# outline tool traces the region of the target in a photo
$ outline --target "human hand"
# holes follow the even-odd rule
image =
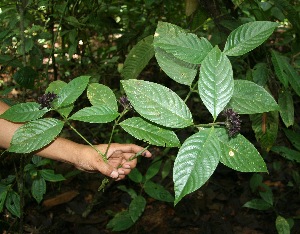
[[[137,159],[133,157],[138,153],[140,153],[144,148],[134,144],[125,144],[111,143],[108,150],[107,150],[108,144],[102,144],[94,146],[103,154],[107,151],[107,164],[103,159],[96,150],[89,146],[84,146],[81,154],[76,159],[74,164],[78,169],[90,172],[94,172],[98,171],[105,175],[118,180],[124,179],[136,165]],[[146,149],[141,156],[151,157],[151,153]]]

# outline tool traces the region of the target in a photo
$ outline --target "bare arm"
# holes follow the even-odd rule
[[[36,152],[37,155],[55,160],[71,163],[76,167],[82,170],[89,171],[98,171],[107,176],[117,179],[123,179],[136,165],[137,161],[136,160],[129,161],[130,158],[143,149],[142,147],[132,144],[111,144],[107,154],[108,163],[105,163],[102,158],[92,147],[76,143],[67,139],[59,137],[42,149]],[[8,148],[14,133],[22,124],[13,123],[3,119],[0,119],[0,148]],[[10,107],[1,101],[0,102],[0,115]],[[107,144],[101,144],[96,146],[102,153],[106,153]],[[151,153],[146,150],[144,156],[151,157]]]

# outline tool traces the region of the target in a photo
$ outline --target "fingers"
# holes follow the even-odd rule
[[[144,150],[144,148],[140,146],[133,144],[123,144],[113,143],[110,148],[114,150],[119,150],[125,153],[132,153],[136,154],[139,153]],[[149,157],[151,157],[152,156],[150,152],[147,150],[145,150],[142,154],[142,156]]]

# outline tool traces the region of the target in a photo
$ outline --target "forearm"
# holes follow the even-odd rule
[[[36,154],[44,157],[56,160],[63,161],[70,163],[73,163],[74,159],[73,157],[78,156],[82,147],[79,146],[79,144],[63,138],[57,138],[57,139],[42,149],[36,152]],[[0,148],[8,148],[14,133],[22,124],[14,123],[0,118]],[[6,111],[10,107],[2,102],[0,102],[0,114]]]

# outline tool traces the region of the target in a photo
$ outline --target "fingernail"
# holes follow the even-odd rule
[[[130,165],[126,164],[124,164],[123,167],[127,169],[130,169],[131,168]]]
[[[110,177],[114,179],[118,178],[119,174],[117,171],[112,171],[112,174],[111,172]]]

